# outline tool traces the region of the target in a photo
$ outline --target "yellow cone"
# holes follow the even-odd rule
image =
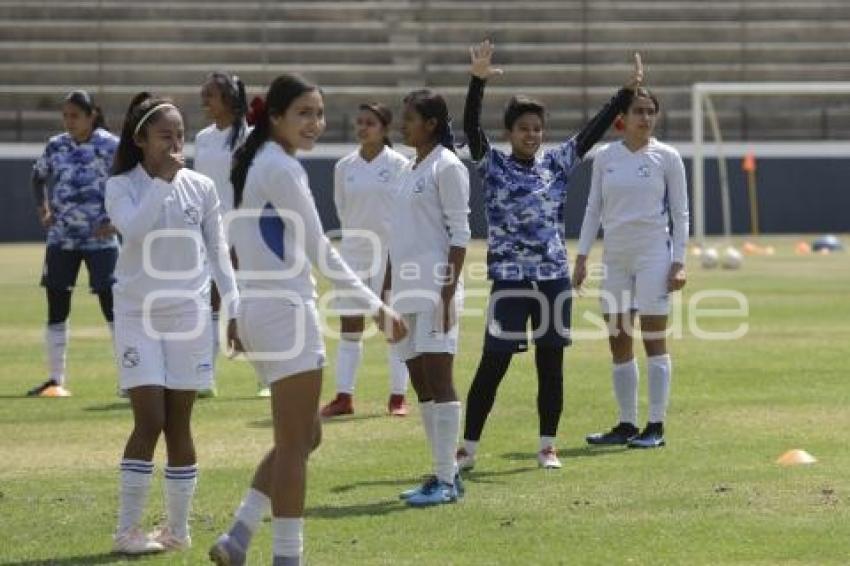
[[[816,458],[804,450],[798,449],[792,449],[781,455],[776,463],[785,466],[789,466],[807,464],[811,464],[817,462]]]

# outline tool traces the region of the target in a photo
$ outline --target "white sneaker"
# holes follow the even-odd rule
[[[563,466],[557,456],[555,448],[550,446],[539,451],[537,455],[539,466],[545,469],[559,469]]]
[[[271,397],[271,392],[269,387],[264,387],[260,386],[258,389],[257,393],[257,397],[260,398],[267,398]]]
[[[164,551],[165,547],[137,528],[133,528],[114,536],[112,553],[136,555],[141,554],[159,553]]]
[[[475,465],[475,459],[474,455],[469,453],[464,447],[459,447],[456,453],[456,462],[459,470],[464,471],[472,470]]]
[[[166,551],[182,551],[191,548],[191,538],[188,534],[183,538],[177,537],[168,526],[156,529],[150,534],[150,538],[162,546]]]

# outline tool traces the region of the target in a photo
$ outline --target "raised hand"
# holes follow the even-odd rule
[[[644,77],[644,71],[640,54],[637,52],[634,53],[634,66],[633,73],[625,85],[625,88],[635,91],[642,84]]]
[[[494,49],[494,44],[488,39],[484,39],[480,44],[470,47],[471,65],[470,73],[479,78],[486,80],[493,76],[503,75],[503,69],[493,68],[491,62]]]

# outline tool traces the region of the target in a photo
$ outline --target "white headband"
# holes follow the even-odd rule
[[[150,117],[152,115],[159,110],[167,108],[176,109],[176,106],[170,103],[162,103],[155,106],[145,113],[141,118],[137,124],[134,130],[134,136],[138,134],[141,128],[144,124]]]

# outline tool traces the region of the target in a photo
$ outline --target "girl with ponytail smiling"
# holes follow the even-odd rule
[[[308,456],[322,438],[318,412],[325,352],[316,305],[316,286],[310,271],[314,265],[338,290],[346,291],[363,311],[375,316],[390,341],[401,339],[407,331],[399,315],[393,312],[360,280],[342,260],[324,234],[305,171],[295,157],[297,150],[311,150],[325,128],[324,105],[320,89],[296,76],[281,75],[272,82],[254,128],[236,157],[231,179],[239,215],[232,225],[233,242],[239,259],[240,290],[244,298],[238,321],[245,352],[261,380],[270,386],[274,443],[257,468],[250,486],[229,529],[210,549],[210,559],[221,565],[244,565],[251,538],[271,506],[274,566],[296,566],[302,563],[303,543],[303,520]]]

